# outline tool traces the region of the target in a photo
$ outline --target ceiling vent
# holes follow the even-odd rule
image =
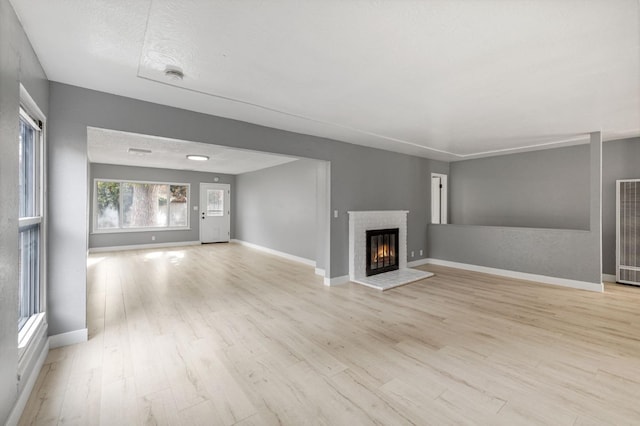
[[[128,151],[129,154],[136,155],[141,155],[139,156],[147,155],[152,153],[152,151],[148,149],[134,148],[129,148]]]

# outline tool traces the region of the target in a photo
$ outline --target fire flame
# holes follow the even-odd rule
[[[388,244],[384,244],[380,246],[379,246],[377,251],[378,252],[374,253],[373,262],[378,262],[378,259],[384,259],[390,257],[394,257],[394,253],[392,248],[390,248]]]

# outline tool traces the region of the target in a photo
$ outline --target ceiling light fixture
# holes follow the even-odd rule
[[[182,81],[184,78],[184,73],[181,68],[174,66],[167,66],[165,69],[164,73],[167,78],[173,81]]]
[[[129,154],[138,155],[145,155],[150,154],[153,152],[152,151],[148,149],[134,148],[129,148],[128,151]]]
[[[210,157],[205,155],[193,155],[191,154],[186,156],[187,159],[195,161],[205,161],[209,160]]]

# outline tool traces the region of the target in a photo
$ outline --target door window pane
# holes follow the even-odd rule
[[[207,216],[224,216],[224,190],[220,189],[207,189]]]

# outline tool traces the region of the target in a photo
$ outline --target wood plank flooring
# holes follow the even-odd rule
[[[88,322],[90,339],[87,343],[51,350],[19,424],[134,425],[351,425],[542,424],[565,425],[640,424],[640,288],[610,284],[604,294],[548,286],[435,266],[425,267],[437,276],[385,292],[353,284],[327,288],[309,267],[231,243],[160,250],[146,250],[90,255],[88,272]]]

